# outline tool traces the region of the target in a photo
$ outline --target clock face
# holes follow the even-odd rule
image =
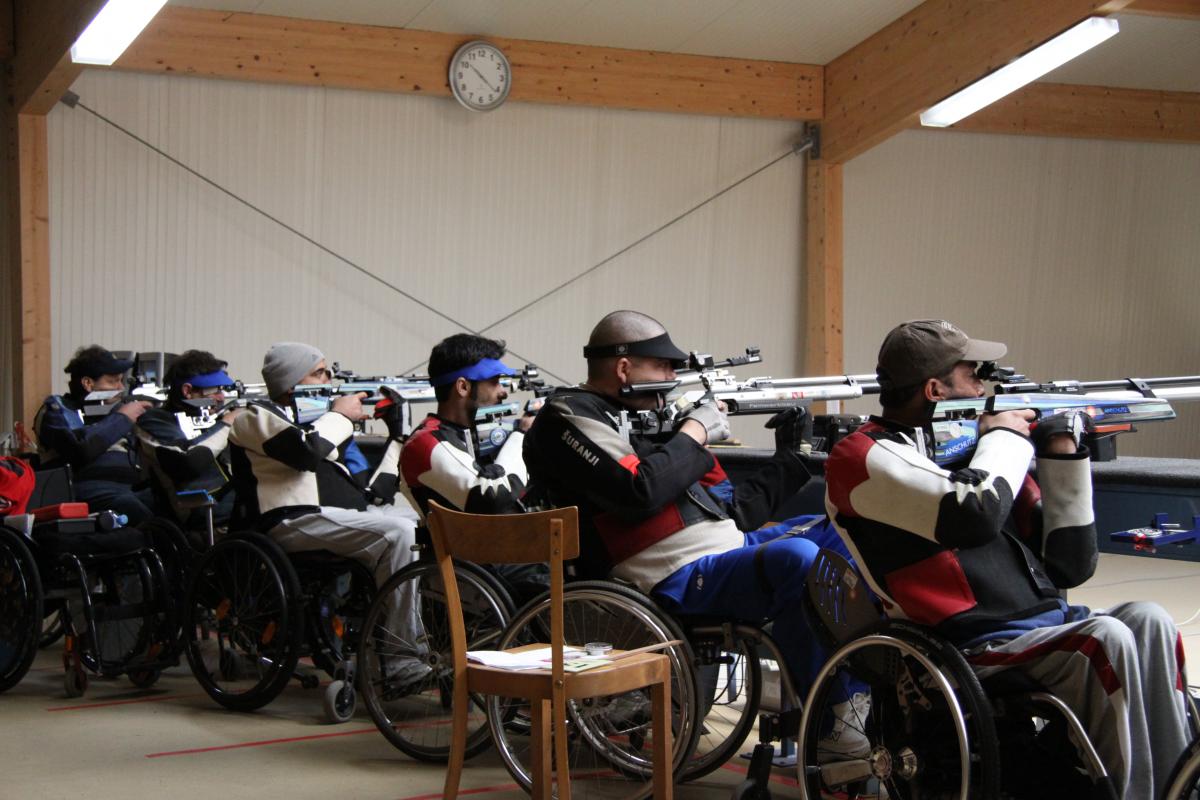
[[[448,79],[453,93],[457,100],[469,109],[477,111],[487,111],[496,108],[503,103],[509,92],[511,76],[510,64],[504,54],[496,46],[484,41],[472,41],[462,46],[455,54],[450,63]]]

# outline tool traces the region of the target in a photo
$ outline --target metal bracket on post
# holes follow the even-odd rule
[[[800,141],[793,147],[793,152],[798,155],[808,152],[811,159],[815,160],[820,158],[820,126],[816,123],[806,123],[804,129],[804,134]]]
[[[67,90],[60,99],[61,102],[68,107],[74,109],[80,100],[80,96],[75,92]]]

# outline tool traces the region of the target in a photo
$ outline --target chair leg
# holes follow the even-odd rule
[[[443,794],[447,800],[454,800],[457,796],[465,755],[469,706],[468,688],[464,676],[456,677],[454,684],[452,707],[452,737]]]
[[[551,737],[550,733],[552,717],[550,711],[551,703],[549,699],[532,699],[530,703],[531,725],[531,777],[532,781],[531,794],[532,800],[551,800],[553,787],[552,772],[552,762],[549,751]]]
[[[655,800],[671,800],[673,795],[672,754],[672,735],[670,711],[670,692],[669,675],[667,675],[651,687],[653,738],[653,790]]]
[[[570,766],[568,752],[568,744],[566,706],[565,698],[561,692],[556,692],[552,700],[553,724],[553,742],[554,762],[558,800],[570,800],[571,796],[570,773]]]

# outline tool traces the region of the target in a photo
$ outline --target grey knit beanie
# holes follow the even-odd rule
[[[307,344],[295,342],[280,342],[272,345],[265,355],[262,369],[262,373],[270,398],[275,399],[290,393],[300,380],[310,373],[324,357],[321,351]]]

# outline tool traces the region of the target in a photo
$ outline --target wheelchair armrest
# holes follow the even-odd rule
[[[186,509],[191,509],[206,508],[215,506],[215,501],[212,495],[208,490],[201,489],[177,491],[175,496],[177,505],[181,508]]]
[[[77,519],[86,518],[89,513],[87,503],[77,502],[66,502],[44,506],[34,509],[30,509],[29,513],[34,517],[35,521],[39,523],[63,519]]]
[[[33,530],[35,519],[32,514],[19,514],[13,515],[5,516],[0,522],[4,527],[28,540],[32,540],[33,536]]]

